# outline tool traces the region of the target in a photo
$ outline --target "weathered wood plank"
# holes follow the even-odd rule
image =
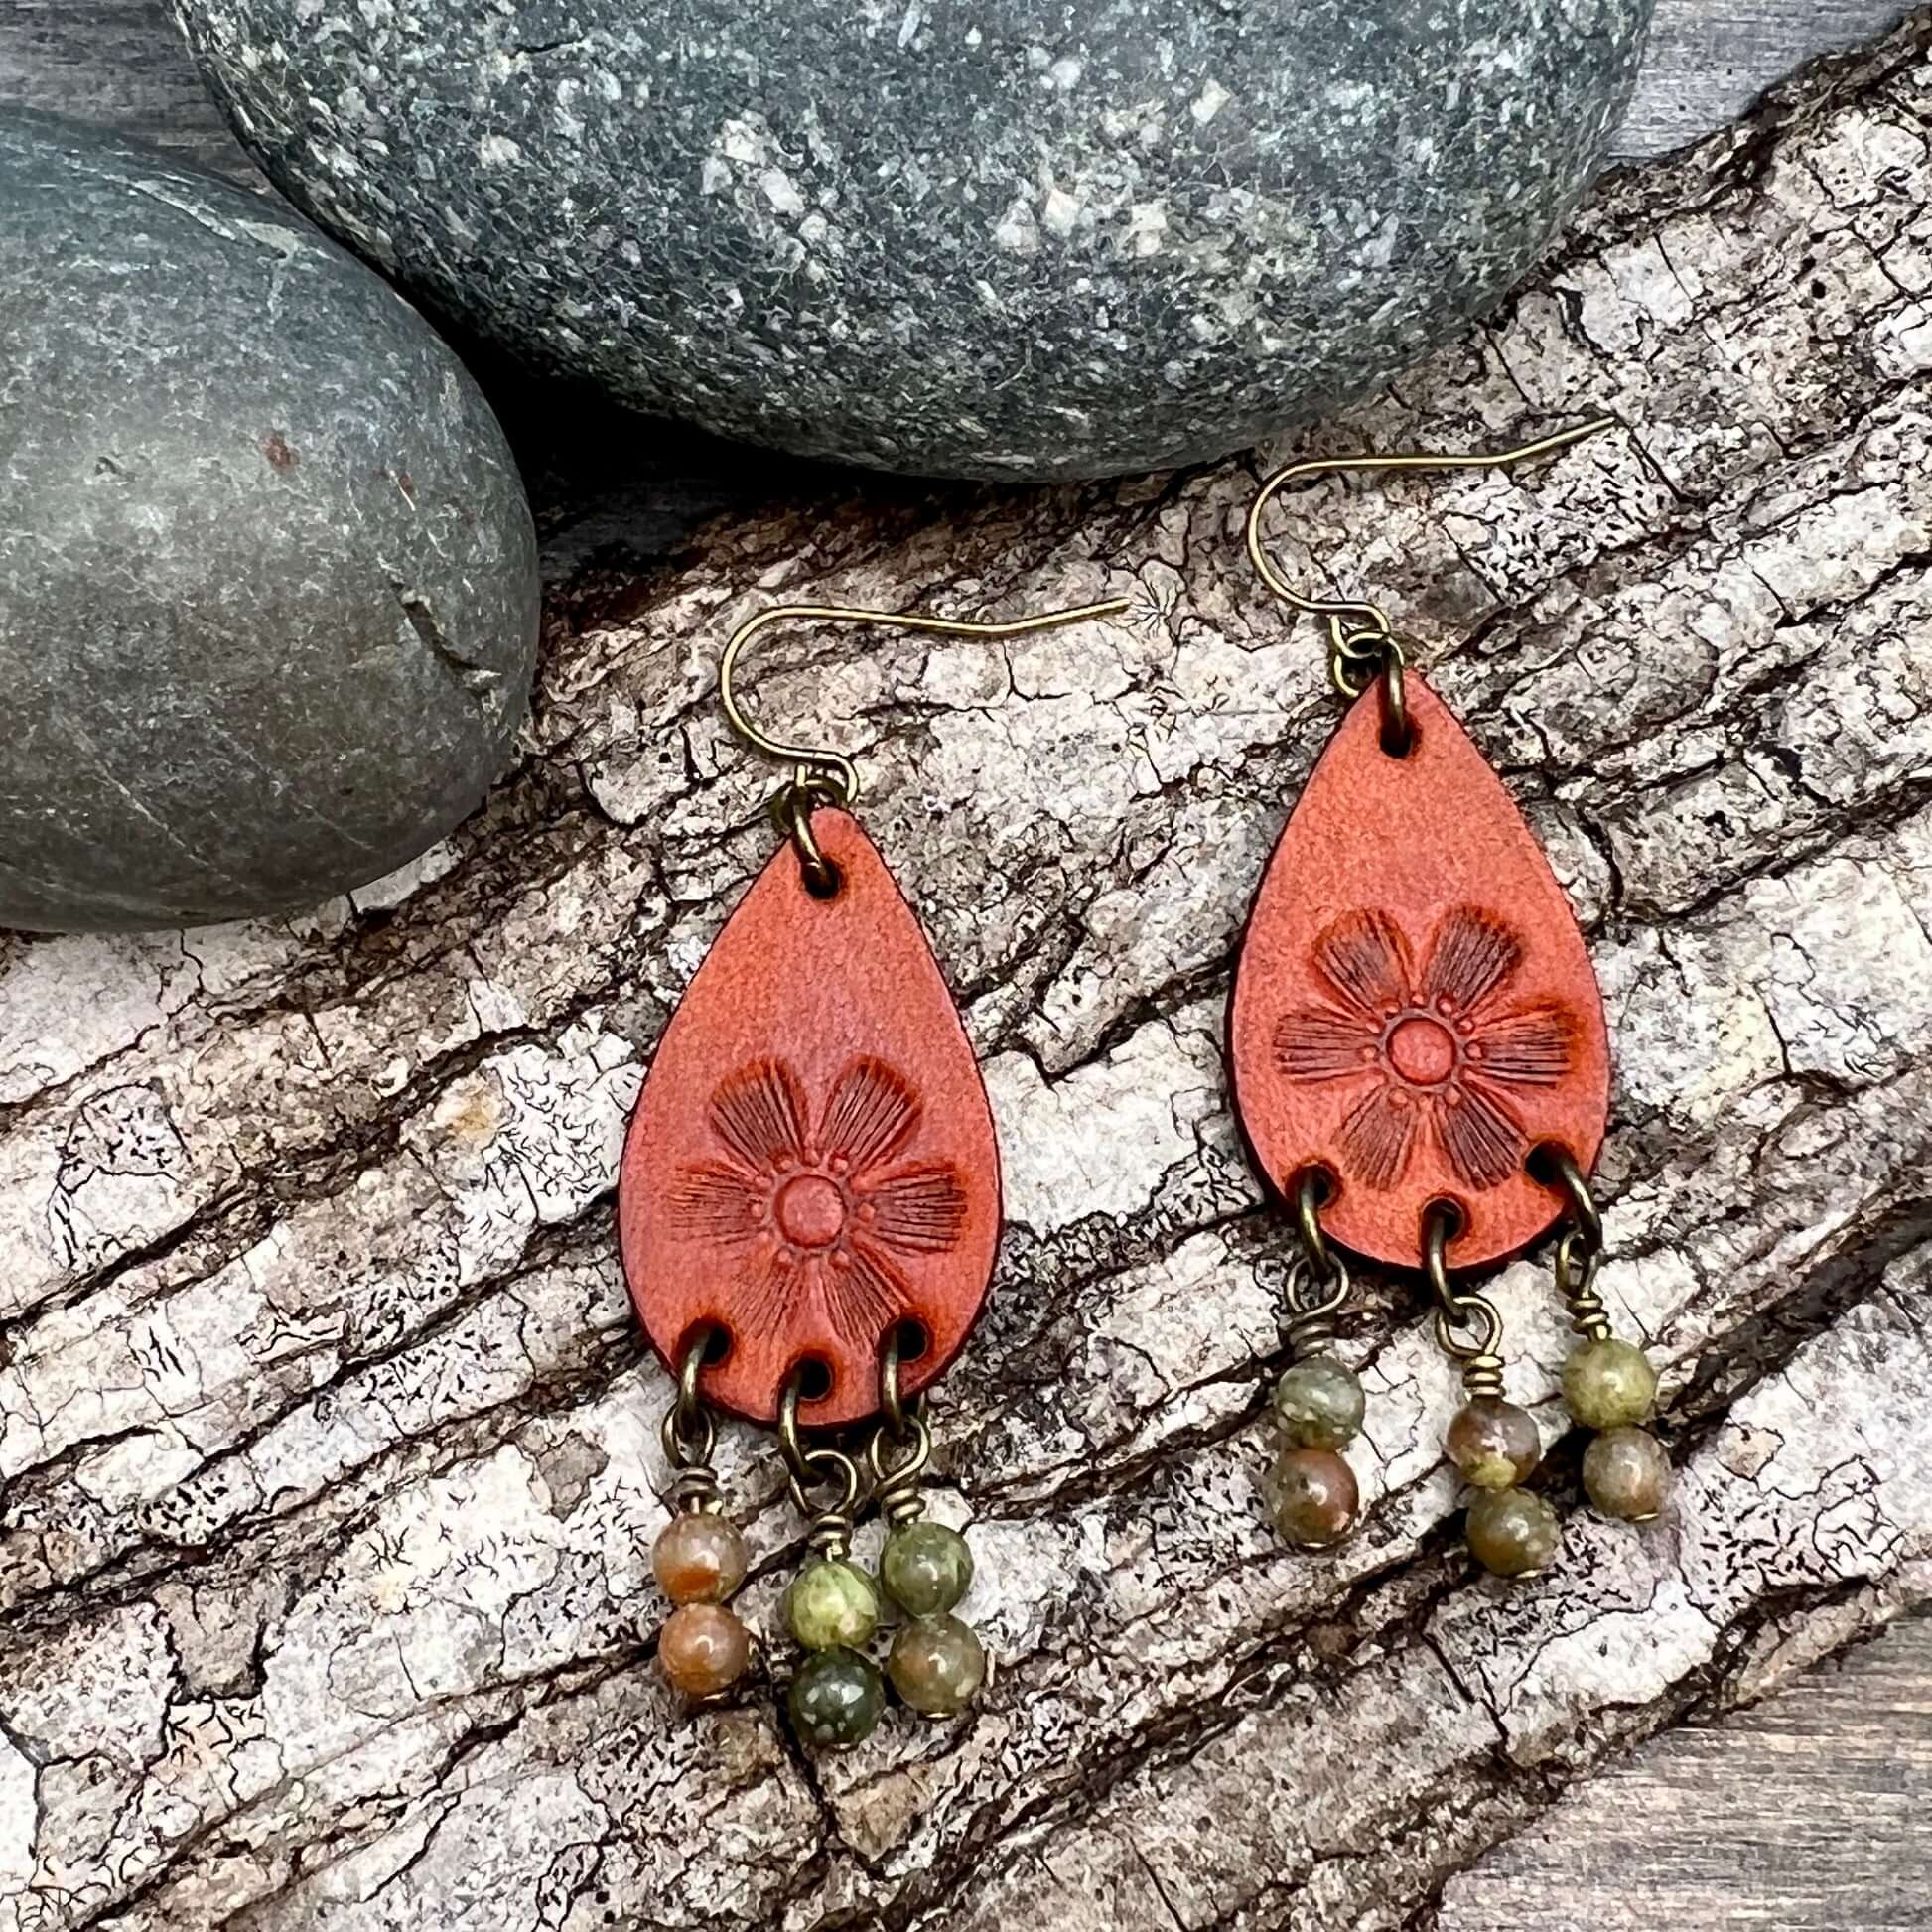
[[[1819,55],[1859,46],[1889,28],[1906,10],[1897,0],[1657,0],[1650,40],[1638,88],[1613,145],[1618,159],[1650,158],[1672,151],[1735,119],[1763,91]]]
[[[1920,1932],[1932,1919],[1932,1622],[1918,1618],[1807,1675],[1768,1704],[1716,1725],[1675,1729],[1593,1778],[1530,1831],[1498,1849],[1446,1888],[1436,1932],[1654,1932],[1660,1927],[1775,1926],[1782,1932]]]
[[[232,138],[202,85],[186,50],[158,0],[0,0],[0,104],[28,105],[73,115],[152,141],[183,157],[236,178],[261,179]]]

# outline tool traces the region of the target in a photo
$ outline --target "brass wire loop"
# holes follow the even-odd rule
[[[1335,1337],[1334,1315],[1344,1304],[1352,1283],[1347,1267],[1335,1256],[1331,1285],[1325,1286],[1315,1275],[1307,1257],[1298,1256],[1290,1263],[1284,1294],[1289,1319],[1286,1336],[1291,1353],[1297,1361],[1324,1352]]]
[[[892,1438],[883,1426],[873,1436],[866,1455],[873,1481],[875,1500],[889,1527],[896,1528],[919,1518],[925,1509],[919,1490],[920,1481],[930,1462],[932,1448],[931,1430],[922,1416],[913,1416],[909,1422],[909,1446],[897,1460],[892,1459]]]
[[[735,682],[742,656],[764,630],[779,623],[813,621],[875,626],[895,630],[999,641],[1089,620],[1120,615],[1131,609],[1132,599],[1124,597],[1006,621],[968,621],[921,613],[891,613],[859,607],[785,604],[765,608],[739,625],[727,643],[719,668],[719,700],[730,727],[743,742],[773,761],[791,765],[792,773],[772,799],[772,812],[795,846],[809,888],[823,896],[836,889],[836,872],[824,858],[811,834],[810,817],[817,803],[852,809],[861,794],[860,773],[850,757],[835,748],[786,742],[764,733],[746,711]]]
[[[1434,1203],[1426,1214],[1424,1228],[1425,1271],[1438,1306],[1435,1324],[1437,1340],[1443,1351],[1461,1363],[1464,1386],[1470,1398],[1504,1396],[1504,1363],[1500,1352],[1504,1321],[1493,1304],[1482,1295],[1456,1292],[1448,1278],[1447,1245],[1461,1219],[1450,1203]],[[1480,1337],[1469,1341],[1457,1335],[1456,1328],[1480,1322]]]
[[[1350,700],[1358,698],[1385,669],[1390,657],[1402,658],[1401,648],[1390,630],[1366,627],[1349,630],[1332,641],[1329,662],[1330,679],[1339,695]]]
[[[1551,435],[1496,452],[1450,453],[1413,451],[1309,457],[1282,466],[1263,483],[1251,504],[1246,525],[1246,544],[1251,563],[1269,591],[1298,612],[1326,619],[1329,632],[1329,675],[1337,691],[1350,701],[1362,695],[1379,674],[1383,681],[1385,749],[1398,756],[1408,748],[1410,729],[1402,684],[1403,652],[1384,608],[1365,599],[1313,599],[1297,590],[1273,561],[1263,541],[1263,521],[1270,503],[1288,485],[1317,476],[1375,471],[1420,471],[1505,468],[1555,453],[1616,425],[1617,418],[1605,414]]]

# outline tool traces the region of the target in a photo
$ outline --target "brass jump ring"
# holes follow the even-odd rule
[[[1600,1212],[1581,1166],[1569,1149],[1558,1141],[1541,1142],[1530,1156],[1529,1166],[1532,1176],[1556,1188],[1564,1197],[1575,1225],[1574,1231],[1588,1251],[1600,1252],[1603,1245],[1603,1230]],[[1539,1166],[1548,1170],[1547,1173],[1538,1172]]]
[[[909,1440],[917,1420],[917,1396],[906,1401],[900,1389],[900,1334],[897,1323],[883,1338],[881,1346],[881,1408],[887,1428],[896,1442],[903,1443]]]
[[[1462,1227],[1462,1211],[1449,1199],[1431,1202],[1424,1216],[1424,1268],[1438,1306],[1435,1322],[1438,1343],[1445,1353],[1468,1363],[1496,1356],[1503,1332],[1502,1317],[1491,1302],[1477,1294],[1458,1294],[1448,1279],[1447,1242]],[[1483,1325],[1481,1339],[1473,1344],[1456,1338],[1453,1328],[1479,1318]]]
[[[1413,744],[1413,726],[1407,703],[1404,654],[1400,645],[1394,638],[1390,638],[1385,649],[1381,671],[1382,715],[1381,743],[1385,753],[1395,757],[1405,757]]]
[[[691,1335],[677,1368],[677,1398],[662,1420],[660,1435],[668,1461],[678,1469],[710,1463],[715,1447],[716,1429],[710,1413],[703,1402],[699,1386],[701,1374],[713,1340],[724,1332],[717,1324],[706,1323]]]
[[[1335,1273],[1339,1265],[1319,1223],[1319,1209],[1326,1197],[1327,1180],[1321,1169],[1311,1166],[1301,1170],[1296,1178],[1296,1203],[1302,1244],[1311,1266],[1317,1278],[1327,1280]]]
[[[808,889],[818,895],[830,894],[837,886],[837,870],[824,856],[810,824],[815,800],[844,806],[845,794],[843,784],[832,773],[812,773],[803,768],[779,791],[774,800],[774,817],[795,848]]]
[[[808,1454],[799,1433],[798,1412],[805,1364],[801,1361],[788,1375],[780,1396],[777,1431],[782,1454],[794,1481],[802,1482],[811,1480]]]
[[[1440,1311],[1452,1314],[1461,1302],[1472,1299],[1457,1296],[1448,1279],[1447,1246],[1451,1236],[1460,1231],[1462,1214],[1451,1201],[1433,1201],[1425,1211],[1423,1244],[1425,1272]]]
[[[714,1341],[723,1338],[725,1330],[719,1324],[706,1322],[689,1339],[678,1369],[678,1415],[681,1423],[688,1423],[703,1414],[700,1377]]]

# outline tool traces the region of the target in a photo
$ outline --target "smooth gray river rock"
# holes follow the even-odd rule
[[[1633,83],[1650,0],[172,0],[205,71],[241,138],[300,207],[426,301],[546,368],[590,376],[630,402],[781,449],[902,471],[1002,479],[1129,473],[1219,455],[1366,391],[1487,307],[1535,260],[1589,179]]]
[[[390,871],[435,841],[473,808],[505,762],[534,667],[539,596],[534,527],[507,444],[484,399],[449,349],[401,297],[283,207],[115,139],[41,115],[0,113],[0,926],[107,930],[179,925],[301,907]]]

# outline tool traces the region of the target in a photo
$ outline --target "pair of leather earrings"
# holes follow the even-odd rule
[[[937,1718],[962,1711],[984,1682],[983,1648],[954,1611],[973,1576],[965,1539],[923,1518],[919,1490],[932,1443],[917,1397],[959,1354],[983,1307],[1002,1224],[998,1145],[979,1065],[917,920],[853,813],[861,780],[844,754],[769,739],[742,711],[732,681],[743,651],[771,624],[815,620],[994,640],[1126,612],[1125,598],[996,624],[818,605],[773,607],[739,627],[720,664],[720,702],[739,737],[791,769],[771,803],[784,842],[726,924],[664,1033],[639,1101],[622,1163],[619,1213],[624,1269],[647,1335],[679,1385],[663,1431],[676,1510],[652,1557],[673,1609],[658,1648],[671,1682],[698,1699],[725,1691],[749,1665],[751,1637],[727,1601],[747,1574],[747,1546],[720,1506],[712,1408],[775,1428],[812,1552],[784,1594],[784,1618],[803,1653],[787,1697],[795,1730],[820,1749],[857,1743],[880,1722],[888,1678],[909,1708]],[[1281,839],[1252,913],[1230,1009],[1230,1063],[1241,1122],[1269,1183],[1297,1207],[1302,1249],[1290,1271],[1290,1367],[1273,1400],[1289,1442],[1270,1478],[1277,1524],[1304,1546],[1336,1542],[1360,1513],[1354,1478],[1338,1452],[1362,1425],[1361,1386],[1328,1351],[1350,1279],[1339,1249],[1426,1274],[1439,1296],[1438,1335],[1463,1365],[1470,1401],[1449,1429],[1449,1453],[1479,1489],[1470,1542],[1490,1568],[1520,1574],[1547,1560],[1556,1539],[1546,1503],[1519,1485],[1538,1459],[1534,1421],[1503,1399],[1499,1316],[1449,1275],[1514,1254],[1571,1213],[1556,1265],[1586,1342],[1564,1377],[1579,1419],[1605,1428],[1585,1473],[1600,1504],[1641,1488],[1662,1452],[1638,1431],[1655,1386],[1642,1356],[1611,1339],[1593,1284],[1603,1246],[1587,1179],[1604,1130],[1609,1064],[1600,999],[1580,930],[1529,829],[1459,726],[1415,673],[1377,606],[1302,599],[1261,549],[1260,517],[1281,486],[1321,470],[1507,465],[1563,447],[1606,425],[1599,422],[1492,457],[1380,456],[1292,464],[1266,483],[1249,517],[1249,551],[1265,582],[1294,608],[1328,619],[1333,682],[1353,703]],[[869,1499],[889,1526],[876,1580],[850,1560],[854,1524]],[[885,1598],[900,1612],[883,1676],[870,1655]],[[872,1425],[862,1455],[810,1434]]]

